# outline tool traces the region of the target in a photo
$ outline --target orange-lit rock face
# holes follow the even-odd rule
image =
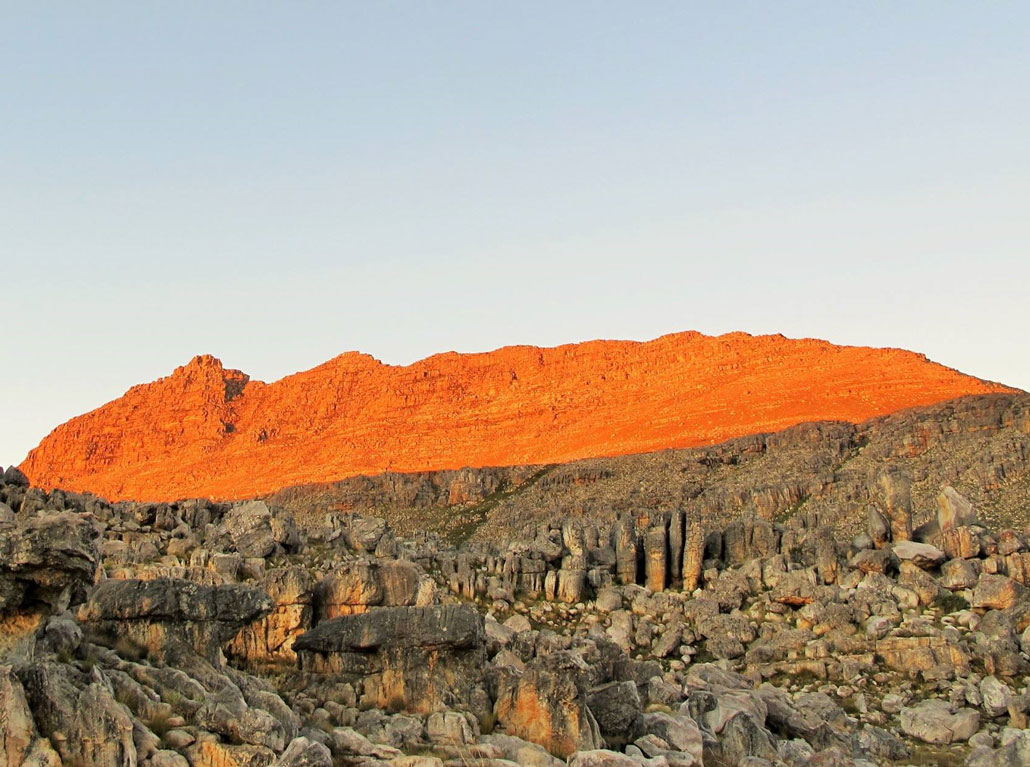
[[[157,382],[134,387],[121,398],[56,428],[29,456],[22,468],[37,485],[95,492],[111,499],[170,500],[185,497],[243,498],[304,482],[336,480],[357,474],[551,462],[709,444],[745,434],[776,430],[804,421],[834,419],[856,422],[901,409],[970,394],[1009,391],[1006,387],[972,378],[906,351],[835,346],[826,342],[737,333],[713,338],[688,331],[644,343],[600,341],[550,348],[510,347],[483,354],[440,354],[404,367],[385,365],[364,354],[347,353],[315,368],[269,384],[252,380],[211,357],[199,357]]]

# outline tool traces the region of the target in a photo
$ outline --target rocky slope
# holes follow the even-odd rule
[[[680,509],[709,522],[725,524],[744,514],[781,522],[802,511],[815,511],[847,533],[864,524],[866,507],[879,492],[877,477],[885,471],[903,471],[913,479],[912,495],[918,523],[933,515],[940,486],[953,485],[976,503],[982,517],[996,527],[1030,525],[1030,394],[996,394],[961,398],[929,406],[902,411],[857,424],[826,422],[801,424],[776,433],[753,435],[710,446],[609,458],[590,459],[557,465],[510,467],[356,477],[337,482],[290,487],[270,495],[268,500],[287,507],[302,520],[320,518],[327,510],[352,510],[384,516],[402,534],[433,529],[453,539],[517,537],[537,524],[572,516],[602,524],[627,511],[667,512]]]
[[[0,473],[0,755],[10,767],[515,767],[884,767],[895,765],[1018,767],[1030,757],[1030,530],[985,527],[976,507],[950,486],[935,488],[933,515],[918,525],[912,475],[887,465],[877,475],[864,507],[862,530],[850,540],[829,519],[804,509],[782,524],[744,514],[727,525],[680,510],[613,513],[609,524],[569,517],[542,524],[521,537],[452,545],[430,533],[398,538],[382,518],[337,511],[300,525],[288,510],[261,502],[108,503],[93,496],[31,487],[17,468]]]
[[[121,398],[56,428],[30,455],[21,468],[37,485],[93,492],[114,499],[167,500],[195,495],[237,500],[300,483],[336,480],[354,475],[558,462],[717,443],[733,437],[777,430],[805,421],[836,420],[854,423],[909,407],[931,404],[964,395],[1008,391],[1005,387],[970,377],[903,350],[837,346],[818,340],[735,334],[716,337],[684,332],[645,343],[600,341],[551,348],[511,347],[484,354],[441,354],[405,367],[385,365],[364,354],[348,353],[311,370],[266,385],[207,357],[198,357],[166,378],[131,389]]]

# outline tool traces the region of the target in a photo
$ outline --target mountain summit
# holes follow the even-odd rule
[[[826,341],[733,333],[716,337],[686,331],[645,342],[597,341],[546,348],[515,346],[476,354],[443,353],[406,366],[386,365],[365,354],[345,353],[315,368],[269,383],[257,381],[209,356],[198,356],[165,378],[133,388],[120,398],[55,428],[20,466],[36,485],[92,492],[110,499],[165,500],[196,496],[236,499],[267,493],[293,484],[335,480],[355,475],[481,466],[547,463],[710,444],[738,436],[781,429],[804,421],[833,420],[856,422],[895,411],[971,394],[1013,391],[1007,387],[968,376],[909,351],[832,345]]]

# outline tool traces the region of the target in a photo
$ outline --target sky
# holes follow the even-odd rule
[[[17,462],[55,426],[207,352],[261,380],[274,380],[353,349],[399,365],[445,350],[483,351],[511,344],[551,345],[596,338],[648,339],[674,331],[777,333],[850,344],[909,348],[968,373],[1030,390],[1027,316],[1030,270],[1030,3],[645,2],[344,2],[20,3],[0,1],[0,466]]]

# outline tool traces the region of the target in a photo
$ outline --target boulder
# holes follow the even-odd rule
[[[945,533],[958,527],[968,526],[977,524],[977,520],[971,503],[951,486],[945,486],[937,498],[938,507],[937,520],[940,531]]]
[[[222,520],[222,526],[231,540],[234,547],[242,556],[265,558],[278,551],[287,551],[296,548],[300,541],[298,530],[291,514],[278,507],[271,507],[263,501],[250,501],[233,506]]]
[[[981,747],[973,750],[966,762],[966,767],[1024,767],[1030,763],[1030,730],[1023,730],[1017,732],[1011,739],[996,750],[989,747]]]
[[[867,513],[867,518],[866,531],[874,547],[881,548],[890,540],[891,529],[890,524],[881,512],[876,507],[870,506]]]
[[[115,700],[102,674],[85,675],[70,667],[44,659],[16,670],[37,727],[42,736],[49,738],[63,765],[135,765],[137,760],[133,721],[125,707]],[[41,743],[39,753],[45,759],[51,758],[51,752]]]
[[[629,680],[607,683],[590,690],[587,696],[587,703],[599,726],[601,734],[610,745],[623,744],[632,738],[637,729],[642,713],[641,700],[635,683]]]
[[[261,579],[261,585],[273,603],[272,611],[251,624],[244,626],[232,641],[227,650],[228,654],[251,662],[270,663],[296,663],[296,655],[293,650],[293,643],[297,637],[313,625],[314,615],[313,607],[315,580],[310,571],[300,565],[268,570]]]
[[[391,746],[372,742],[364,735],[349,727],[336,727],[329,734],[329,743],[334,753],[346,756],[354,756],[371,757],[384,760],[397,758],[401,755],[399,750]]]
[[[772,736],[750,712],[741,711],[730,718],[721,729],[717,743],[706,744],[704,763],[743,764],[749,757],[767,760],[771,762],[777,758],[775,742]]]
[[[60,512],[0,524],[0,615],[27,610],[43,610],[49,612],[59,612],[82,601],[95,579],[100,557],[97,531],[89,521],[72,512]]]
[[[962,526],[945,531],[933,537],[933,543],[946,553],[947,557],[970,559],[980,557],[990,543],[983,529],[978,527]]]
[[[912,539],[912,522],[911,481],[907,474],[897,470],[887,470],[880,474],[878,479],[891,530],[891,539],[896,543],[907,540]]]
[[[672,750],[689,754],[696,763],[700,764],[702,760],[703,744],[702,732],[696,723],[688,716],[684,714],[670,714],[659,711],[643,714],[642,730],[647,733],[656,735],[670,745]]]
[[[61,760],[49,740],[39,734],[22,685],[10,665],[0,666],[0,755],[6,759],[5,764],[16,767],[61,767]]]
[[[340,518],[341,526],[341,537],[350,548],[357,552],[374,553],[385,539],[393,536],[385,519],[355,514],[345,514]]]
[[[971,606],[976,608],[997,609],[1002,610],[1011,608],[1022,599],[1026,592],[1026,588],[1008,577],[1001,575],[983,573],[979,577],[972,596]]]
[[[1008,714],[1010,701],[1014,695],[1010,687],[993,676],[987,676],[980,682],[979,690],[983,700],[983,710],[988,717],[995,718]]]
[[[197,767],[269,767],[276,759],[275,752],[267,747],[258,745],[225,743],[215,739],[204,739],[196,742],[185,749],[185,754],[190,765]]]
[[[317,588],[317,597],[319,620],[325,620],[347,615],[362,613],[375,606],[426,606],[421,600],[425,592],[422,585],[425,581],[416,565],[405,560],[390,560],[374,561],[358,560],[335,569],[326,575]]]
[[[529,767],[564,767],[565,762],[556,758],[541,746],[513,736],[499,733],[494,733],[480,737],[478,743],[498,748],[502,753],[504,758],[517,765],[525,765]]]
[[[909,540],[895,543],[893,547],[893,553],[901,562],[910,561],[921,569],[927,570],[934,569],[941,565],[947,558],[944,552],[932,545]]]
[[[885,574],[897,569],[898,561],[890,547],[863,550],[856,553],[848,562],[848,566],[863,573],[874,573]]]
[[[956,591],[974,588],[977,584],[979,576],[977,568],[972,561],[965,559],[950,559],[941,566],[941,585],[948,590]]]
[[[426,722],[426,730],[429,740],[434,743],[454,745],[460,746],[472,743],[475,739],[475,734],[466,717],[459,713],[447,711],[448,712],[435,712],[429,715]]]
[[[364,561],[356,561],[327,573],[318,586],[317,592],[319,611],[319,620],[323,621],[346,615],[365,613],[370,607],[381,605],[384,597],[384,590],[378,575],[378,569],[374,564]]]
[[[183,580],[159,578],[154,580],[108,580],[100,582],[90,594],[88,601],[79,608],[78,620],[93,633],[107,638],[111,644],[127,639],[157,658],[161,658],[178,645],[185,645],[214,662],[218,662],[222,645],[232,639],[243,627],[268,614],[273,608],[272,600],[261,589],[240,584],[207,586]]]
[[[474,691],[482,682],[486,664],[486,634],[483,617],[472,607],[465,605],[438,605],[425,607],[390,607],[376,608],[362,614],[343,616],[321,623],[296,639],[293,646],[302,669],[320,674],[356,674],[364,677],[365,693],[370,704],[380,708],[425,713],[470,705]]]
[[[275,767],[334,767],[331,751],[323,744],[313,741],[306,737],[298,737],[291,742],[275,763]]]
[[[979,714],[975,709],[963,708],[955,710],[945,701],[930,699],[911,707],[902,708],[900,715],[901,730],[909,736],[928,743],[945,745],[968,740],[979,729],[980,719]]]
[[[815,572],[811,569],[789,571],[780,577],[770,596],[773,601],[778,603],[797,607],[813,603],[822,594],[822,589],[818,584]]]
[[[588,668],[581,658],[569,652],[556,652],[533,660],[521,674],[507,673],[499,680],[497,699],[494,710],[497,720],[509,733],[540,745],[559,758],[567,758],[575,752],[598,749],[604,745],[598,724],[588,706],[584,680]]]

